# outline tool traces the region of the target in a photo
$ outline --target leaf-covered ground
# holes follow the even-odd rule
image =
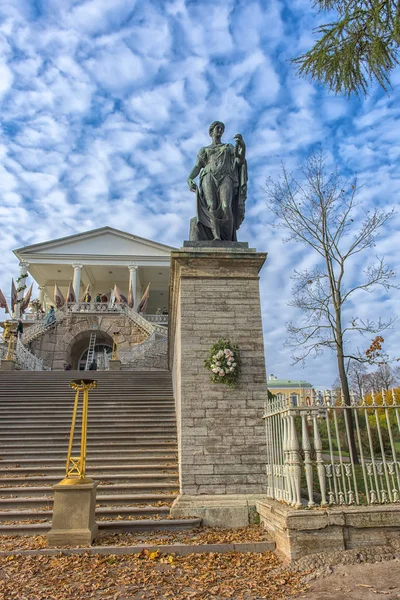
[[[304,591],[305,587],[301,573],[294,573],[282,565],[274,554],[270,552],[255,554],[226,553],[194,554],[184,557],[145,550],[139,555],[92,555],[20,556],[16,554],[0,557],[0,600],[177,600],[228,600],[279,600]],[[156,545],[177,543],[204,544],[261,541],[267,538],[264,530],[257,526],[235,530],[206,528],[177,532],[160,531],[131,534],[102,534],[95,540],[95,545],[128,546],[142,543]],[[0,549],[15,552],[22,550],[46,548],[45,536],[27,537],[23,536],[0,536]]]
[[[164,545],[176,543],[185,544],[207,544],[253,542],[264,541],[270,539],[264,529],[259,526],[251,526],[234,530],[228,529],[206,527],[180,531],[158,531],[134,533],[102,533],[97,536],[93,545],[98,546],[132,546],[140,544]],[[46,536],[0,536],[0,550],[13,551],[46,548]]]
[[[33,557],[19,556],[0,557],[0,600],[7,600],[165,600],[169,599],[180,600],[228,600],[279,600],[304,591],[305,587],[301,579],[301,574],[285,570],[273,553],[251,554],[228,553],[224,554],[194,554],[184,557],[169,555],[162,555],[157,552],[145,552],[140,555],[109,555],[37,556]]]

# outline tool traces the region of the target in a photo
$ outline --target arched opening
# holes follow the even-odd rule
[[[89,330],[80,333],[76,336],[70,348],[69,355],[69,361],[73,370],[84,370],[86,363],[87,354],[89,347],[90,337],[92,333],[96,333],[95,348],[95,353],[99,368],[101,368],[102,358],[104,355],[104,351],[111,355],[113,341],[111,336],[107,333],[100,330]]]

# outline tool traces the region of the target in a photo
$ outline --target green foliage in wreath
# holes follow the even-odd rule
[[[204,362],[205,366],[210,372],[210,378],[213,383],[222,383],[232,387],[236,385],[239,378],[240,370],[240,355],[238,345],[232,345],[229,340],[222,338],[210,348],[208,359]]]
[[[28,273],[27,273],[25,274],[24,274],[20,276],[16,279],[17,284],[18,283],[22,281],[28,277]]]

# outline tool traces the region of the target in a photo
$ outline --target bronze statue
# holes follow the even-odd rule
[[[226,127],[221,121],[214,121],[208,129],[213,142],[208,146],[201,148],[198,154],[196,163],[189,175],[188,184],[191,191],[196,193],[197,207],[197,217],[191,218],[190,231],[190,241],[220,240],[225,241],[237,241],[236,233],[244,219],[247,190],[247,165],[245,157],[246,149],[242,136],[238,133],[235,137],[236,145],[222,143],[221,139]],[[198,187],[194,180],[200,174]]]

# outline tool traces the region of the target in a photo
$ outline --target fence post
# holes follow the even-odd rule
[[[308,504],[309,507],[313,507],[315,504],[313,498],[313,473],[311,455],[311,445],[309,435],[307,420],[307,415],[303,409],[301,417],[302,423],[302,448],[304,452],[304,460],[306,479],[308,495],[309,499]]]
[[[293,496],[292,501],[294,506],[298,509],[301,505],[301,466],[299,450],[300,449],[295,423],[295,410],[290,410],[288,419],[289,427],[289,459]]]
[[[321,506],[327,506],[328,504],[326,498],[326,479],[325,468],[323,459],[322,454],[322,443],[320,435],[317,417],[321,409],[314,409],[312,417],[313,418],[314,440],[314,446],[316,454],[317,472],[320,486],[321,498]]]

